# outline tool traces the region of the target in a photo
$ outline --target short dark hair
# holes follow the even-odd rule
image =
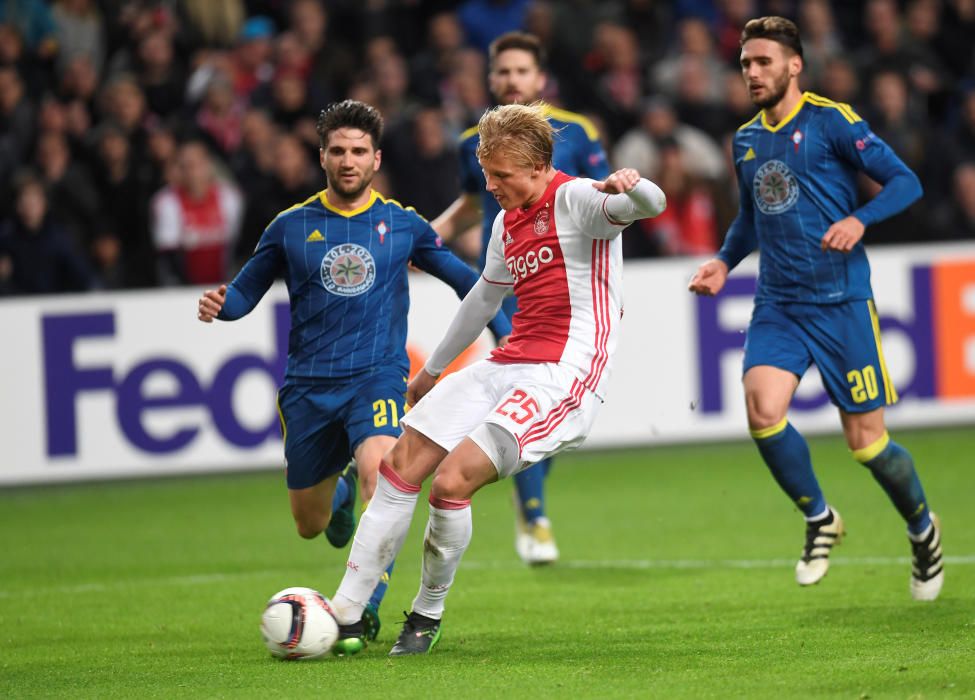
[[[765,39],[777,42],[790,49],[801,58],[803,57],[803,49],[798,30],[796,24],[785,18],[777,16],[765,16],[748,21],[741,33],[739,45],[743,46],[746,41],[753,39]]]
[[[508,50],[521,50],[531,53],[539,69],[545,69],[545,52],[539,39],[533,34],[513,30],[498,37],[489,45],[489,62],[492,66],[498,54]]]
[[[341,102],[331,104],[321,111],[317,122],[316,129],[320,137],[321,148],[326,148],[329,134],[338,129],[347,127],[358,129],[370,135],[374,148],[378,149],[383,133],[383,122],[382,117],[377,109],[365,103],[355,100],[347,99]]]

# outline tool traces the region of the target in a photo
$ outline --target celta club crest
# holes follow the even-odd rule
[[[763,164],[756,173],[753,180],[754,195],[756,204],[761,212],[768,215],[778,215],[790,209],[797,202],[799,195],[799,187],[795,176],[784,162],[777,160],[770,160]]]
[[[548,209],[541,209],[536,215],[534,222],[534,233],[537,235],[543,235],[548,233],[550,225],[550,215]]]
[[[384,239],[388,229],[384,221],[380,221],[376,228],[377,233],[378,231],[380,245],[384,244]]]
[[[354,296],[364,293],[374,284],[376,276],[376,268],[373,256],[365,247],[355,244],[347,243],[335,246],[326,253],[321,264],[321,276],[322,282],[327,291],[340,296]]]
[[[791,138],[794,145],[795,151],[798,152],[800,144],[804,137],[803,133],[797,128],[793,133]]]

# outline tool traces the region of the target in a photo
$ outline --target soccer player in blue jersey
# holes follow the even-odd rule
[[[381,459],[400,435],[409,365],[406,349],[407,315],[409,305],[408,262],[448,283],[462,299],[478,280],[478,275],[442,245],[441,239],[420,215],[371,189],[371,183],[381,161],[382,120],[377,110],[361,102],[347,100],[324,109],[318,121],[321,165],[327,176],[327,188],[279,214],[266,228],[252,256],[229,285],[205,291],[199,301],[198,318],[203,321],[239,319],[252,310],[278,276],[284,276],[290,297],[291,326],[286,377],[278,394],[291,510],[300,536],[312,539],[324,530],[333,546],[345,546],[354,531],[355,480],[350,473],[339,477],[351,457],[355,457],[364,502],[369,502],[374,491]],[[380,581],[364,619],[363,638],[375,638],[379,624],[377,610],[389,576]],[[511,332],[507,317],[500,313],[492,320],[491,331],[501,339]]]
[[[538,39],[533,35],[521,32],[510,32],[497,38],[489,47],[489,89],[499,104],[529,104],[538,100],[545,86],[544,51]],[[451,241],[468,229],[472,223],[479,221],[481,230],[479,269],[483,269],[492,225],[501,208],[485,186],[485,178],[476,155],[479,137],[476,125],[462,134],[460,145],[461,175],[463,194],[431,224],[445,240]],[[558,560],[558,551],[545,510],[544,483],[552,460],[544,460],[533,467],[517,474],[514,479],[518,499],[516,551],[527,564],[547,564]],[[544,114],[557,132],[553,159],[555,168],[570,175],[602,180],[609,175],[609,165],[595,128],[584,116],[543,104]],[[514,296],[507,298],[503,308],[511,319],[518,310]]]
[[[854,458],[868,468],[905,520],[914,559],[909,591],[916,600],[935,600],[943,584],[940,524],[930,509],[909,451],[891,439],[885,427],[884,407],[898,400],[882,354],[879,324],[870,283],[870,269],[862,240],[866,227],[903,210],[923,194],[917,177],[850,107],[798,89],[798,77],[803,67],[802,48],[795,23],[777,16],[749,20],[742,33],[740,65],[753,102],[762,111],[736,132],[733,149],[740,194],[740,209],[716,258],[702,264],[688,286],[694,294],[713,295],[721,290],[730,271],[755,248],[761,251],[755,306],[746,337],[743,380],[750,433],[775,480],[806,517],[806,541],[795,571],[799,585],[814,585],[827,574],[830,550],[844,534],[843,522],[835,508],[827,503],[813,470],[806,441],[787,420],[786,412],[803,373],[815,362],[831,400],[838,407],[845,438]],[[884,187],[877,196],[862,206],[857,205],[857,173],[864,172]]]

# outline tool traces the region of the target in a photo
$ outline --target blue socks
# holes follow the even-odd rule
[[[923,533],[931,523],[930,514],[925,495],[910,453],[890,439],[886,431],[883,436],[871,445],[853,452],[854,458],[870,470],[875,480],[881,485],[900,514],[907,522],[909,532],[915,535]]]
[[[826,510],[826,502],[813,470],[808,445],[800,433],[784,418],[780,423],[765,429],[750,431],[761,455],[779,486],[790,498],[808,519],[822,515]]]
[[[379,607],[387,591],[393,569],[395,563],[395,559],[383,573],[378,584],[372,593],[369,600],[368,605],[377,610]]]
[[[345,505],[349,497],[350,491],[345,475],[340,475],[336,483],[336,486],[332,501],[332,512],[335,512]]]
[[[544,482],[551,464],[551,459],[546,459],[531,466],[515,475],[514,479],[522,515],[526,523],[530,523],[545,515],[544,500]]]

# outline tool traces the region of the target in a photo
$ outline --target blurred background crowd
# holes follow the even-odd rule
[[[806,58],[802,87],[853,106],[921,177],[926,197],[910,210],[867,231],[867,244],[975,239],[975,0],[462,0],[0,0],[0,295],[214,283],[232,278],[274,215],[324,188],[314,122],[328,102],[350,97],[378,106],[386,120],[382,165],[374,187],[433,219],[459,195],[457,139],[492,103],[486,84],[486,50],[493,37],[518,28],[537,34],[548,52],[547,102],[587,115],[598,128],[612,167],[634,167],[664,188],[670,204],[665,215],[626,232],[627,256],[704,255],[716,250],[737,208],[737,190],[729,154],[732,134],[755,114],[737,66],[738,36],[747,19],[774,13],[795,19],[802,33]],[[179,257],[188,244],[209,251],[207,259],[188,272]],[[869,197],[877,186],[864,179],[862,196]]]

